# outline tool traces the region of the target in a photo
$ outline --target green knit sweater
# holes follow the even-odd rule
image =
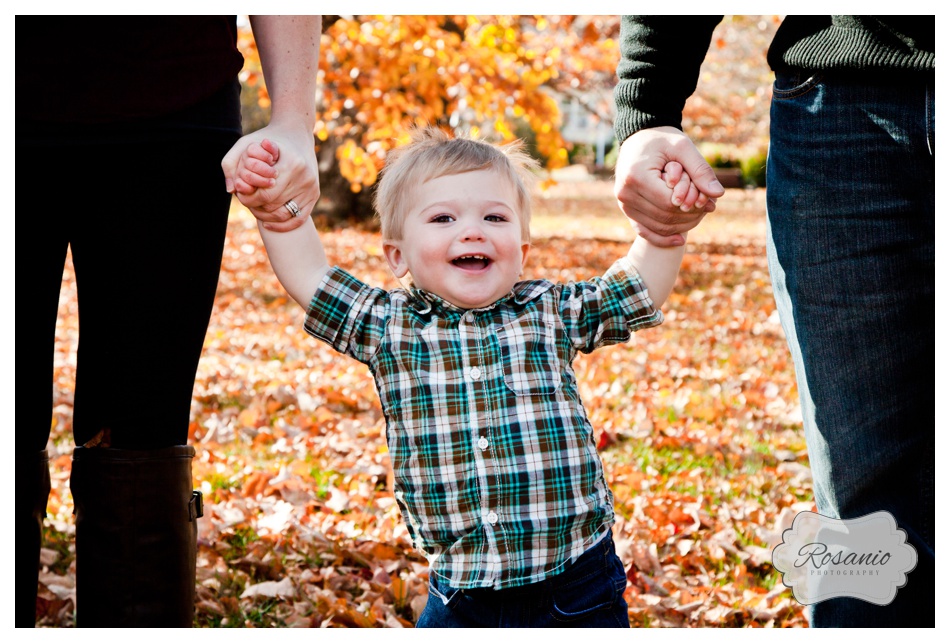
[[[787,16],[779,27],[768,52],[768,62],[774,71],[826,72],[843,75],[870,75],[888,82],[934,78],[935,16]],[[683,105],[696,88],[700,68],[714,30],[722,16],[624,16],[621,26],[621,58],[618,68],[619,81],[614,93],[617,110],[615,129],[619,142],[643,128],[662,126],[681,127]]]

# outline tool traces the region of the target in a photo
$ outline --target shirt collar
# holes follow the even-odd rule
[[[510,300],[517,304],[522,305],[538,297],[553,288],[554,284],[547,280],[532,280],[517,282],[510,292],[490,305],[485,307],[472,310],[481,311],[490,310]],[[468,310],[459,307],[428,291],[413,287],[410,291],[410,299],[412,308],[419,314],[424,314],[434,311],[438,313],[444,311],[454,311],[461,314]]]

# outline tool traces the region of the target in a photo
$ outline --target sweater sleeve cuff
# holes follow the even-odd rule
[[[662,114],[651,113],[631,106],[639,104],[641,95],[650,95],[650,82],[646,79],[635,79],[637,80],[622,81],[615,87],[614,94],[616,103],[618,107],[614,130],[618,143],[622,143],[633,134],[644,129],[663,126],[671,126],[682,130],[682,120],[681,111]],[[618,108],[622,105],[629,106],[623,109]],[[658,87],[654,91],[665,91]]]

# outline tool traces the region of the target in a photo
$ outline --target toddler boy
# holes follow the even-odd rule
[[[529,251],[530,194],[527,186],[533,161],[516,145],[500,147],[481,141],[450,137],[439,129],[416,130],[410,143],[390,153],[375,198],[386,260],[398,278],[412,278],[409,287],[388,291],[366,285],[339,268],[329,266],[316,229],[310,222],[288,233],[260,229],[273,267],[285,290],[307,310],[305,331],[371,368],[381,400],[395,481],[395,496],[413,539],[430,561],[430,598],[417,626],[628,627],[627,606],[622,596],[627,579],[612,542],[613,504],[571,364],[577,353],[629,340],[632,331],[662,323],[659,307],[673,289],[684,248],[658,248],[640,238],[602,277],[572,284],[519,280]],[[277,157],[262,149],[249,155],[267,161]]]

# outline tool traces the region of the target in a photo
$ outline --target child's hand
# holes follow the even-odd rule
[[[699,191],[686,172],[681,164],[675,161],[670,161],[665,166],[661,176],[668,186],[672,190],[671,203],[682,211],[687,212],[694,208],[702,210],[710,200],[706,195]]]
[[[252,195],[257,189],[275,187],[278,172],[275,166],[279,157],[279,151],[275,143],[267,139],[263,139],[260,143],[252,142],[241,155],[238,161],[234,183],[235,192],[244,195]]]

